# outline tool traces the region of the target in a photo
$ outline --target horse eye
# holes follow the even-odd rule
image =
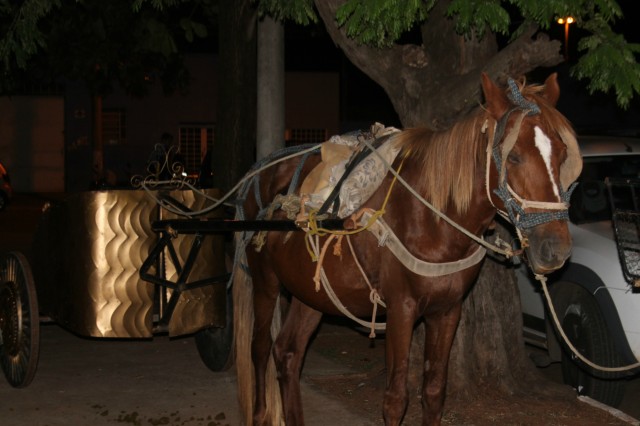
[[[511,152],[508,156],[507,159],[510,163],[515,164],[521,164],[522,162],[521,156],[515,153]]]

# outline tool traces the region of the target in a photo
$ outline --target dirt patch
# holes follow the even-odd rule
[[[460,400],[450,396],[446,400],[443,425],[521,425],[590,426],[613,425],[626,426],[633,424],[606,411],[579,400],[571,389],[562,387],[540,375],[541,387],[548,386],[550,397],[543,392],[529,392],[525,389],[522,394],[508,395],[486,389],[470,399]],[[384,347],[384,338],[378,337],[370,345],[366,335],[350,334],[348,339],[339,331],[320,332],[312,344],[312,350],[331,359],[350,367],[354,373],[327,375],[314,374],[305,376],[305,381],[330,396],[341,401],[363,417],[363,425],[382,425],[382,402],[385,384]],[[416,387],[411,399],[403,425],[412,426],[421,424],[420,398]]]

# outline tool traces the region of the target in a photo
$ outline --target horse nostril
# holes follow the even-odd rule
[[[540,258],[547,263],[552,263],[557,259],[557,255],[554,249],[553,250],[554,245],[548,238],[541,243],[539,250]]]
[[[569,245],[555,237],[551,237],[543,240],[540,244],[538,250],[538,256],[541,262],[552,267],[555,265],[563,264],[570,254],[570,245]]]

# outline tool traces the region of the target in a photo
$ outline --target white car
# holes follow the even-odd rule
[[[599,365],[608,366],[621,366],[637,363],[640,358],[640,290],[633,285],[635,271],[639,267],[637,257],[639,252],[638,236],[640,229],[638,205],[632,190],[636,189],[640,197],[640,188],[631,184],[640,177],[640,138],[600,137],[578,137],[584,163],[578,186],[571,197],[570,217],[573,242],[572,255],[563,268],[548,277],[549,291],[553,305],[563,329],[573,344],[586,358]],[[556,331],[540,286],[525,266],[521,264],[516,270],[522,305],[526,341],[548,349],[549,358],[534,360],[540,366],[550,362],[561,362],[564,382],[574,387],[580,393],[614,407],[618,406],[624,394],[625,378],[639,370],[622,373],[604,373],[587,366],[573,355]],[[620,221],[612,221],[611,196],[614,201],[614,210],[621,208],[632,210],[631,217],[635,222],[629,224],[633,240],[631,257],[619,254],[616,236],[622,235],[613,228]],[[620,179],[630,184],[618,186],[605,185],[605,178],[615,181]]]

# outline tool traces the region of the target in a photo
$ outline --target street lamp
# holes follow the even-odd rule
[[[569,57],[568,52],[568,45],[569,29],[569,25],[574,22],[574,18],[570,16],[566,17],[557,19],[558,24],[564,24],[564,33],[565,37],[564,46],[564,53],[565,61],[568,61]]]

